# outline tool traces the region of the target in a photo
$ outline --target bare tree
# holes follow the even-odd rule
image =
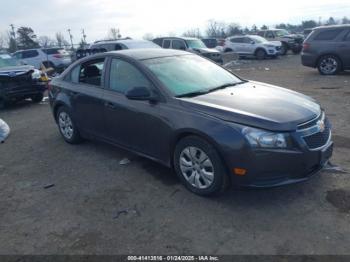
[[[57,44],[55,40],[47,36],[41,36],[38,38],[38,42],[40,46],[45,48],[52,47],[56,46]]]
[[[183,33],[183,36],[186,37],[202,38],[202,36],[201,32],[199,28],[192,28],[194,29],[190,29]]]
[[[119,28],[111,28],[108,33],[108,34],[107,38],[111,40],[116,40],[122,37],[120,33],[120,32]]]
[[[61,47],[66,47],[70,44],[68,42],[64,37],[64,36],[61,32],[57,32],[55,36],[58,47],[63,48]]]
[[[8,40],[9,42],[8,36],[4,33],[0,33],[0,50],[4,49],[8,47]]]
[[[230,36],[242,34],[243,33],[239,24],[234,23],[230,23],[226,28],[225,34],[227,35],[225,36]]]
[[[224,38],[225,37],[226,25],[225,23],[214,20],[209,20],[208,23],[206,31],[207,36],[210,37]]]

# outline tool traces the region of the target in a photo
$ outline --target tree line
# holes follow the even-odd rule
[[[70,40],[69,43],[61,32],[57,32],[54,38],[44,35],[38,37],[31,27],[21,26],[15,32],[13,24],[7,33],[0,34],[0,50],[7,49],[10,53],[20,50],[43,47],[44,48],[54,47],[67,48],[74,48],[73,37],[68,29]],[[263,25],[259,28],[255,25],[249,28],[247,27],[243,27],[238,23],[226,23],[215,20],[209,20],[203,33],[199,28],[192,28],[183,33],[183,36],[201,38],[206,37],[225,38],[229,36],[243,34],[254,34],[259,30],[265,30],[269,28],[267,25]],[[301,33],[305,29],[312,28],[323,25],[350,24],[350,20],[346,17],[339,19],[331,17],[325,21],[305,20],[299,24],[281,23],[274,26],[274,28],[285,29],[293,33]],[[121,38],[122,36],[118,28],[111,28],[104,39],[113,40]],[[85,32],[82,30],[83,36],[78,44],[75,45],[79,48],[83,48],[87,45]],[[153,35],[149,33],[146,33],[143,38],[149,40],[153,40]]]
[[[188,37],[193,37],[200,38],[207,37],[220,38],[224,38],[235,35],[244,34],[254,34],[260,30],[266,30],[270,28],[266,25],[262,25],[259,29],[256,24],[249,28],[247,27],[243,27],[238,23],[227,23],[215,20],[209,20],[205,29],[204,33],[198,28],[194,28],[190,29],[183,33],[183,36]],[[338,19],[331,17],[325,21],[305,20],[299,24],[281,23],[274,26],[273,28],[281,29],[285,29],[293,33],[302,33],[304,29],[309,29],[324,25],[350,24],[350,19],[343,17],[342,19]]]
[[[57,32],[54,38],[45,35],[37,36],[34,31],[31,27],[22,26],[15,30],[12,24],[11,29],[5,33],[0,34],[0,50],[6,50],[11,53],[12,53],[18,50],[23,50],[37,48],[48,48],[52,47],[67,48],[74,48],[75,45],[78,48],[83,48],[87,46],[85,31],[82,29],[82,38],[78,44],[73,44],[73,37],[68,29],[70,42],[69,43],[61,32]],[[122,37],[118,28],[111,28],[108,32],[105,38],[107,40],[114,40],[118,39]]]

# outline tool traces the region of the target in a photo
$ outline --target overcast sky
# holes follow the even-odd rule
[[[350,0],[267,0],[235,0],[222,0],[216,1],[200,0],[76,0],[0,0],[1,11],[0,20],[0,32],[4,32],[9,29],[9,25],[13,23],[16,27],[23,26],[31,26],[37,35],[47,35],[53,38],[56,32],[62,32],[68,40],[67,28],[71,29],[74,36],[74,42],[79,42],[81,35],[81,28],[85,29],[88,42],[106,37],[109,28],[116,27],[120,28],[122,35],[140,38],[147,33],[151,33],[155,36],[172,33],[181,34],[189,28],[199,28],[204,29],[208,20],[213,19],[228,22],[238,23],[242,26],[251,26],[255,23],[258,27],[264,24],[271,26],[279,22],[292,23],[299,23],[303,20],[314,19],[318,21],[320,17],[325,20],[332,16],[340,18],[344,16],[350,17]]]

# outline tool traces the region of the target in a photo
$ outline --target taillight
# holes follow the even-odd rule
[[[308,43],[303,43],[303,50],[305,51],[307,50],[312,46]]]
[[[53,57],[58,58],[63,58],[63,55],[59,54],[54,54]]]

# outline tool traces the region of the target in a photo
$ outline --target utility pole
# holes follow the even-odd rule
[[[88,42],[86,42],[86,36],[85,31],[86,30],[82,29],[82,33],[84,45]]]
[[[16,38],[15,27],[13,24],[10,24],[11,29],[10,34],[12,38],[15,45],[15,49],[17,50],[18,49],[17,44]]]
[[[73,37],[71,33],[71,29],[66,30],[68,31],[71,43],[72,49],[73,50],[74,50],[73,39]]]

